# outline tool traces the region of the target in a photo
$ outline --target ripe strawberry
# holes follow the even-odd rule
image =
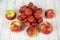
[[[20,13],[24,13],[27,7],[28,6],[25,5],[21,6],[21,8],[19,10]]]
[[[21,21],[23,20],[21,15],[20,15],[16,18]]]
[[[28,5],[28,6],[30,9],[33,4],[31,1]]]
[[[40,10],[41,14],[42,12],[42,8],[38,8],[37,10]]]
[[[39,18],[42,17],[42,12],[41,14],[40,10],[36,10],[38,11],[35,11],[34,16],[37,20]]]
[[[39,23],[43,22],[43,18],[42,17],[38,19],[38,23]]]
[[[26,19],[27,16],[24,14],[21,15],[23,19]]]
[[[33,5],[32,4],[31,9],[35,12],[37,10],[37,6]]]
[[[32,15],[32,10],[30,8],[26,8],[25,13],[27,16]]]
[[[26,21],[24,23],[25,26],[30,26],[30,22]]]
[[[35,23],[34,21],[32,24],[33,27],[36,27],[37,25],[36,21]]]
[[[27,19],[29,22],[32,22],[36,19],[32,16],[28,16]]]
[[[29,21],[26,19],[24,19],[24,22]]]

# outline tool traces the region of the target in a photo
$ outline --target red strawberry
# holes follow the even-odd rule
[[[35,11],[34,16],[37,20],[39,18],[42,17],[42,14],[40,10],[36,10],[38,11]]]
[[[27,16],[24,14],[21,15],[23,19],[26,19]]]
[[[27,21],[25,22],[24,23],[25,26],[30,26],[30,22]]]
[[[32,10],[29,8],[28,7],[25,11],[25,13],[27,16],[32,15]]]
[[[37,6],[33,5],[32,4],[31,8],[34,12],[35,11],[37,10]]]
[[[32,24],[33,27],[36,27],[37,25],[36,21],[35,23],[34,21]]]
[[[38,19],[38,23],[39,23],[43,22],[43,18],[42,17]]]
[[[21,6],[21,8],[19,10],[20,13],[24,13],[27,7],[28,6],[25,5]]]
[[[28,6],[30,9],[33,4],[31,1],[28,5]]]
[[[16,18],[21,21],[23,20],[21,15],[20,15]]]
[[[32,16],[28,16],[27,19],[29,22],[32,22],[36,19]]]
[[[39,12],[42,12],[42,8],[41,8],[36,9],[41,11]]]

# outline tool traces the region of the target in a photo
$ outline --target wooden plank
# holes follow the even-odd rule
[[[56,12],[56,21],[57,27],[56,27],[58,35],[58,40],[60,40],[60,18],[59,20],[60,14],[60,1],[55,0],[54,4]]]
[[[59,20],[60,14],[60,5],[59,1],[55,0],[56,1],[50,0],[37,0],[39,1],[35,0],[11,0],[13,1],[9,0],[1,0],[0,5],[0,27],[1,25],[0,30],[0,40],[60,40],[60,26],[59,28],[60,24],[60,18]],[[5,14],[6,10],[10,9],[14,9],[16,11],[17,15],[20,14],[19,11],[19,9],[21,6],[26,4],[26,6],[29,2],[33,2],[35,6],[36,5],[39,7],[43,8],[43,14],[42,15],[44,16],[45,9],[46,10],[50,8],[54,9],[56,12],[56,17],[50,20],[51,19],[47,19],[43,17],[44,18],[44,22],[48,21],[49,22],[53,25],[53,32],[52,33],[48,35],[44,35],[43,33],[39,33],[36,37],[32,38],[29,37],[26,33],[27,28],[23,30],[23,31],[18,33],[14,33],[10,31],[10,24],[12,21],[8,20],[5,18]],[[16,19],[14,20],[13,21],[18,20]]]
[[[46,8],[46,0],[43,0],[39,1],[41,0],[37,1],[40,3],[38,3],[39,5],[38,6],[42,8],[43,12],[43,14],[42,12],[44,23],[46,20],[44,16],[44,15]],[[46,35],[41,32],[40,32],[39,36],[39,40],[48,40],[48,35]]]
[[[53,26],[53,30],[51,34],[49,34],[48,38],[49,36],[49,40],[58,40],[58,34],[56,26],[57,28],[56,19],[57,18],[52,18],[54,19],[47,19],[47,21],[51,23]],[[52,0],[46,0],[46,8],[49,9],[54,9],[55,11],[54,1]],[[57,2],[57,1],[56,0],[56,2]]]
[[[5,16],[4,16],[7,5],[7,0],[1,0],[0,3],[0,23],[1,21],[0,26],[1,26],[0,29],[0,40],[3,40],[3,36],[4,36],[2,33],[3,27],[6,27],[4,26],[3,25],[5,21],[4,22],[5,17],[4,19]]]
[[[1,14],[2,18],[2,28],[1,32],[2,30],[1,35],[1,40],[10,40],[10,24],[8,24],[12,21],[6,19],[5,17],[5,13],[8,9],[12,9],[13,7],[13,0],[12,1],[10,0],[5,0],[1,1],[2,3],[1,7],[2,5],[2,10],[0,10],[4,13]],[[3,9],[4,9],[4,10],[3,11]]]
[[[20,33],[14,33],[11,31],[10,40],[20,40],[20,38],[22,37],[23,38],[21,35],[24,35],[23,32],[20,32]],[[20,5],[22,4],[22,0],[14,0],[14,4],[13,5],[14,5],[14,9],[16,11],[16,13],[18,16],[19,12],[18,12]],[[15,21],[17,21],[16,19]],[[21,36],[21,37],[20,36]]]

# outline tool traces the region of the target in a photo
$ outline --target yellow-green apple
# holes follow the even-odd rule
[[[13,20],[16,16],[16,12],[14,10],[10,9],[11,10],[7,10],[5,16],[8,20]]]
[[[23,28],[22,23],[18,21],[15,21],[11,23],[10,27],[11,31],[15,32],[19,32],[23,30]]]

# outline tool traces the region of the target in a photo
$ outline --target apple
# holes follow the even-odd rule
[[[42,14],[40,10],[36,10],[38,11],[35,11],[34,16],[37,20],[39,18],[42,17]]]
[[[28,16],[27,19],[29,22],[32,22],[36,19],[32,16]]]
[[[37,36],[38,32],[38,29],[35,27],[29,27],[26,32],[28,33],[26,34],[30,37],[34,37]]]
[[[45,17],[49,19],[51,19],[55,17],[55,13],[53,9],[48,9],[45,13]]]
[[[26,8],[25,13],[27,16],[33,15],[32,14],[32,10],[30,8]]]
[[[49,34],[53,31],[53,27],[51,23],[47,22],[46,22],[40,25],[40,31],[45,34]]]
[[[7,10],[5,16],[8,20],[13,20],[16,16],[16,12],[14,10],[10,9],[11,10]]]
[[[22,8],[19,9],[19,11],[21,14],[25,13],[25,11],[27,7],[28,6],[24,5],[20,7]]]
[[[18,21],[15,21],[11,23],[10,28],[12,32],[21,32],[23,29],[22,23]]]
[[[30,22],[26,21],[25,20],[24,24],[27,28],[28,27],[30,26]]]

